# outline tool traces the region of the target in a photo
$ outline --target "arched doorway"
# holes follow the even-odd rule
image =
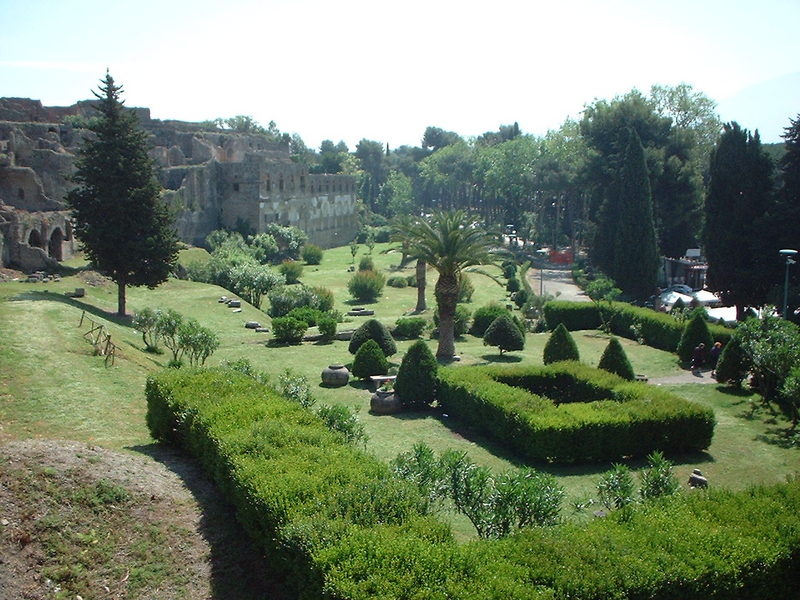
[[[63,260],[63,248],[62,244],[64,239],[61,229],[57,227],[53,231],[50,237],[48,247],[48,255],[59,262]]]
[[[42,238],[39,231],[37,229],[33,229],[30,233],[28,239],[28,246],[33,247],[42,248]]]

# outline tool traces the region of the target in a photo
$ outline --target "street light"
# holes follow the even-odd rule
[[[784,289],[783,312],[782,312],[784,320],[787,318],[788,302],[789,271],[789,266],[796,263],[796,261],[792,259],[798,254],[798,250],[792,249],[782,249],[778,252],[785,260],[785,282]]]

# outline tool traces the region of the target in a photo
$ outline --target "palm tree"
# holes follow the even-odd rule
[[[435,294],[439,315],[439,343],[436,355],[439,360],[449,360],[455,355],[454,336],[454,317],[458,299],[460,274],[466,267],[492,262],[491,249],[494,244],[492,239],[484,230],[468,225],[468,216],[463,210],[437,213],[428,218],[420,219],[405,224],[398,230],[401,238],[407,241],[410,255],[432,267],[440,274],[435,287]]]

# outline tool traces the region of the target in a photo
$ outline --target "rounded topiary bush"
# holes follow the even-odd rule
[[[354,376],[361,379],[365,379],[372,375],[386,375],[388,371],[389,365],[385,355],[375,340],[369,339],[357,351],[354,358],[352,372]]]
[[[473,315],[472,320],[472,324],[470,328],[469,333],[477,337],[483,337],[488,327],[499,317],[503,315],[511,315],[511,313],[504,307],[497,303],[492,303],[485,306],[478,308]]]
[[[348,349],[351,354],[356,354],[362,345],[369,340],[374,340],[381,349],[385,356],[391,356],[396,354],[397,350],[395,342],[392,336],[386,327],[379,321],[375,319],[369,319],[360,326],[354,333],[350,341]]]
[[[543,352],[543,360],[544,364],[548,364],[556,362],[569,360],[576,361],[580,360],[578,348],[570,333],[562,322],[553,330],[546,343]]]
[[[682,362],[687,362],[691,361],[694,348],[703,343],[707,351],[710,349],[714,341],[702,312],[697,312],[687,323],[682,334],[677,350],[678,356]]]
[[[454,336],[457,337],[463,336],[467,332],[471,315],[469,309],[459,303],[456,308],[454,319]],[[438,330],[439,324],[439,318],[438,307],[434,314],[434,324]]]
[[[391,287],[400,288],[404,288],[408,286],[408,281],[406,276],[392,276],[387,280],[387,284]]]
[[[274,338],[276,342],[292,344],[301,342],[309,326],[303,321],[287,316],[283,317],[277,317],[272,319],[272,324],[274,332]]]
[[[395,337],[407,339],[411,339],[418,338],[428,326],[429,322],[425,319],[420,317],[409,317],[407,318],[401,318],[396,321],[394,329],[392,333]]]
[[[734,335],[728,343],[724,346],[716,367],[716,378],[719,383],[727,383],[734,386],[740,386],[742,382],[746,377],[749,370],[749,364],[740,343],[739,338]]]
[[[362,302],[371,302],[376,300],[382,293],[385,282],[384,276],[380,273],[370,270],[361,270],[354,274],[348,283],[348,290],[355,299]]]
[[[436,396],[438,363],[427,345],[424,341],[420,340],[410,346],[401,363],[394,386],[395,392],[399,398],[403,407],[413,409],[425,408],[433,402]]]
[[[489,326],[484,333],[483,340],[483,344],[498,347],[502,356],[504,351],[515,351],[524,349],[525,340],[524,335],[520,330],[518,326],[507,313],[496,318]]]
[[[630,380],[635,380],[635,373],[631,364],[621,344],[617,338],[612,337],[605,349],[598,364],[598,368],[616,374],[625,379]]]
[[[319,265],[323,257],[323,250],[319,246],[312,244],[306,244],[303,248],[302,253],[302,257],[306,264],[311,265]]]

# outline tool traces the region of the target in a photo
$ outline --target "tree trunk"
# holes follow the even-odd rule
[[[117,283],[118,283],[118,307],[117,316],[124,317],[126,313],[126,282],[124,279],[120,279]]]
[[[435,289],[439,318],[439,342],[436,357],[440,360],[450,360],[455,355],[454,336],[454,326],[455,314],[458,297],[458,279],[456,274],[440,274]]]
[[[427,262],[418,259],[416,266],[417,292],[417,302],[415,312],[419,313],[425,311],[427,307],[425,295],[426,291],[426,276]]]

